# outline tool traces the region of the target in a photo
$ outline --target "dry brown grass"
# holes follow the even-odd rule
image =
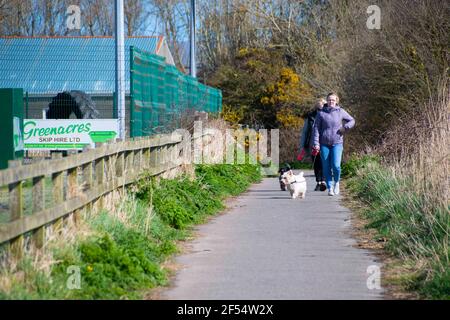
[[[366,217],[365,219],[362,213],[367,207],[346,191],[346,180],[342,182],[343,189],[341,193],[344,199],[346,206],[350,208],[352,212],[351,219],[351,227],[350,234],[356,241],[355,247],[358,248],[368,250],[382,263],[381,270],[381,283],[384,290],[383,298],[390,300],[415,300],[419,299],[419,295],[408,290],[404,283],[404,277],[415,273],[417,269],[407,265],[400,259],[388,253],[385,249],[386,243],[386,239],[379,236],[377,231],[366,227],[370,222]]]
[[[47,227],[47,236],[43,248],[38,248],[31,244],[27,248],[25,257],[30,261],[29,267],[35,272],[39,272],[48,277],[50,277],[53,265],[57,264],[59,261],[55,259],[54,252],[63,250],[63,249],[74,245],[79,242],[84,240],[93,235],[93,232],[82,217],[76,217],[72,213],[64,221],[62,228],[55,230],[51,230],[52,226]],[[6,294],[10,292],[15,283],[20,283],[26,286],[34,286],[27,277],[28,271],[24,270],[22,259],[18,259],[12,256],[7,256],[9,257],[1,262],[0,269],[0,291]]]
[[[399,177],[409,177],[412,181],[413,192],[425,196],[427,207],[423,208],[426,212],[431,212],[437,205],[447,207],[449,202],[450,182],[450,92],[448,85],[444,82],[437,98],[431,98],[428,103],[424,106],[423,111],[407,118],[399,119],[398,125],[391,129],[387,137],[375,151],[384,157],[387,162],[391,165],[393,174]]]
[[[450,228],[448,207],[449,203],[450,161],[449,157],[450,133],[449,111],[450,105],[450,93],[447,83],[443,82],[437,95],[430,99],[426,104],[417,106],[417,112],[398,119],[398,125],[392,128],[386,136],[381,145],[370,151],[383,156],[383,170],[377,165],[364,169],[366,176],[374,185],[373,194],[365,199],[371,207],[364,210],[370,221],[364,221],[359,214],[355,219],[360,222],[355,226],[356,234],[362,247],[381,249],[384,264],[384,276],[392,297],[405,299],[418,298],[417,294],[408,292],[409,289],[418,290],[424,295],[444,295],[443,289],[436,289],[439,280],[442,288],[446,287],[445,276],[448,272],[449,260],[449,240]],[[381,227],[376,227],[381,234],[387,234],[387,244],[385,248],[383,241],[379,244],[373,242],[372,237],[378,235],[372,231],[365,230],[364,226],[374,222],[384,221]],[[357,212],[362,211],[356,207]],[[372,200],[376,205],[372,206]]]

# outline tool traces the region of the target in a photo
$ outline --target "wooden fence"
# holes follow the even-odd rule
[[[180,135],[174,135],[168,134],[106,144],[99,144],[93,149],[64,158],[58,157],[28,165],[23,165],[19,162],[11,162],[8,169],[0,171],[0,186],[7,197],[8,205],[4,206],[8,215],[6,222],[0,223],[0,244],[6,248],[7,253],[19,257],[23,256],[25,248],[25,236],[39,248],[43,246],[46,240],[46,230],[50,225],[54,233],[62,228],[65,220],[70,216],[76,221],[78,214],[83,210],[91,210],[92,206],[103,207],[104,197],[109,193],[119,188],[136,181],[139,175],[146,171],[153,175],[157,175],[180,166],[187,154],[182,154],[183,150],[187,150],[183,144],[192,143]],[[29,209],[24,214],[24,205],[26,201]],[[25,202],[24,193],[28,195]]]

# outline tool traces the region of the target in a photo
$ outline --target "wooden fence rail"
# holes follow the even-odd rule
[[[39,248],[45,244],[46,230],[50,225],[54,232],[59,230],[68,216],[73,215],[75,219],[80,210],[88,209],[94,206],[102,209],[104,196],[117,189],[134,182],[145,170],[152,175],[157,175],[180,166],[187,155],[180,155],[181,150],[191,150],[185,148],[187,143],[192,144],[180,135],[167,134],[126,141],[120,141],[109,144],[99,144],[93,149],[64,158],[55,156],[51,160],[43,161],[34,164],[24,165],[17,161],[11,162],[9,168],[0,171],[0,188],[9,194],[8,214],[9,218],[7,222],[0,223],[0,244],[5,245],[10,254],[20,258],[24,253],[24,235],[29,236],[34,245]],[[24,214],[24,190],[31,194],[30,214]],[[51,184],[51,188],[45,188],[45,184]]]

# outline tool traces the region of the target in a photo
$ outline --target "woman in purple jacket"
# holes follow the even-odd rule
[[[355,120],[343,109],[338,105],[339,101],[339,97],[334,92],[327,95],[327,102],[317,116],[314,124],[313,135],[313,149],[320,150],[322,165],[328,191],[328,195],[333,196],[339,194],[339,185],[341,169],[340,167],[341,163],[343,148],[343,135],[355,125]]]

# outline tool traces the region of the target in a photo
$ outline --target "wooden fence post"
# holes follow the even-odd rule
[[[124,160],[125,156],[125,152],[120,152],[117,154],[116,163],[116,173],[117,177],[123,177],[124,173],[124,168],[125,162]]]
[[[57,172],[52,174],[52,181],[53,185],[52,189],[53,199],[53,205],[55,206],[62,203],[64,201],[64,197],[63,172]],[[62,227],[62,218],[58,218],[53,224],[53,231],[56,232],[60,232]],[[62,154],[60,153],[56,153],[52,154],[52,159],[62,159]]]
[[[161,150],[162,156],[162,160],[163,168],[165,168],[167,164],[167,157],[168,145],[163,145],[165,146],[162,146]]]
[[[45,197],[44,182],[45,176],[42,176],[33,178],[32,195],[32,202],[33,200],[32,210],[33,214],[37,213],[43,210],[45,205]],[[45,241],[45,226],[41,226],[34,231],[33,238],[33,243],[36,248],[43,248]]]
[[[93,167],[92,162],[88,162],[90,163],[83,164],[82,167],[82,178],[83,192],[90,190],[92,188],[93,172]],[[84,214],[86,215],[91,212],[92,208],[92,203],[88,203],[84,208]]]
[[[175,153],[177,144],[174,143],[169,146],[169,148],[168,161],[171,167],[174,166],[175,162],[176,162],[175,157]]]
[[[140,173],[141,172],[142,158],[143,153],[141,148],[134,150],[134,159],[133,166],[135,170],[134,176],[137,177]],[[143,139],[142,140],[142,136],[137,139],[137,143],[141,143]]]
[[[95,161],[95,176],[96,180],[95,187],[98,188],[105,183],[105,159],[106,158],[102,157]],[[104,206],[103,200],[103,196],[100,196],[96,202],[96,210],[99,211],[99,209],[103,208]],[[101,148],[103,144],[101,143],[96,143],[96,148]]]
[[[159,144],[156,148],[156,167],[158,171],[162,166],[162,161],[163,163],[162,156],[162,148]],[[160,140],[159,136],[158,139],[158,145],[160,141]]]
[[[67,171],[68,187],[68,199],[71,199],[76,197],[78,193],[78,184],[77,177],[78,179],[77,172],[77,167],[73,168],[72,168]]]
[[[150,148],[145,148],[143,152],[143,162],[142,160],[143,168],[145,169],[149,169],[150,165]]]
[[[105,159],[105,170],[107,173],[106,183],[107,182],[111,182],[112,183],[116,177],[115,172],[115,156],[117,155],[111,154],[113,155],[108,155]]]
[[[156,149],[155,147],[151,147],[150,149],[149,158],[149,167],[151,170],[155,168],[156,164]]]
[[[123,177],[125,168],[124,169],[125,163],[124,159],[125,157],[125,153],[121,151],[118,151],[116,155],[115,153],[115,176],[118,177],[122,178]],[[124,144],[122,140],[120,139],[116,139],[116,143],[117,143],[123,146]],[[114,185],[118,187],[118,183]]]
[[[92,188],[93,170],[92,169],[92,162],[90,162],[83,165],[82,166],[82,177],[83,183],[82,181],[83,189],[83,190],[87,190]]]
[[[10,221],[14,221],[23,218],[23,199],[22,180],[11,184],[9,184],[9,201],[10,217]],[[24,251],[24,236],[20,235],[10,241],[10,251],[13,256],[19,259],[23,257]],[[21,166],[21,160],[14,160],[9,162],[9,168],[16,168]]]
[[[125,175],[133,178],[135,169],[134,166],[134,151],[127,151],[126,156],[126,171]]]
[[[79,193],[78,184],[78,167],[76,167],[68,170],[67,172],[68,188],[67,187],[68,192],[67,199],[72,199],[77,197]],[[79,212],[79,210],[75,210],[69,217],[71,216],[74,223],[77,223],[77,216]]]

